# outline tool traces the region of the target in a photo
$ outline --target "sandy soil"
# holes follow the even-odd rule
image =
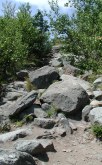
[[[96,141],[95,137],[94,137],[89,130],[85,131],[85,128],[89,126],[87,123],[79,122],[75,122],[74,124],[76,125],[77,129],[72,135],[68,135],[64,137],[62,137],[58,136],[56,139],[52,139],[53,141],[56,152],[50,152],[44,155],[45,154],[40,155],[39,159],[41,160],[39,161],[38,161],[37,165],[102,165],[102,143],[98,141]],[[32,139],[39,135],[40,135],[44,134],[45,130],[34,126],[33,128],[32,126],[32,135],[29,136],[24,138],[25,139]],[[14,142],[8,142],[4,144],[0,144],[0,148],[12,148]],[[31,127],[30,124],[29,126],[25,126],[27,127]]]

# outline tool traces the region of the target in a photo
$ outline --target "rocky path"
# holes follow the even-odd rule
[[[0,165],[102,165],[102,142],[97,141],[95,136],[93,135],[91,127],[93,124],[97,123],[102,127],[102,74],[91,84],[89,82],[79,78],[80,69],[76,68],[65,61],[61,61],[61,54],[56,51],[53,58],[48,65],[33,71],[21,71],[17,73],[18,81],[13,82],[9,84],[4,85],[4,89],[0,104]],[[25,75],[29,77],[25,82]],[[84,79],[87,75],[83,75]]]
[[[47,154],[41,153],[43,154],[39,155],[38,159],[36,158],[37,165],[101,165],[102,163],[102,146],[101,142],[97,141],[90,131],[89,132],[88,128],[90,125],[89,123],[81,122],[83,121],[74,122],[74,124],[76,124],[77,131],[74,131],[74,133],[70,135],[68,135],[64,137],[56,136],[56,138],[50,140],[53,141],[54,147],[56,151],[54,152],[47,152]],[[22,139],[25,140],[33,140],[34,138],[47,133],[44,132],[48,132],[52,130],[48,130],[44,129],[34,126],[35,127],[31,127],[31,125],[27,125],[25,129],[32,128],[32,133],[31,135],[24,138]],[[3,144],[0,144],[0,148],[9,149],[13,149],[13,145],[15,142],[13,141],[11,142],[7,142]],[[22,127],[25,128],[25,126]],[[17,141],[19,141],[18,139]]]

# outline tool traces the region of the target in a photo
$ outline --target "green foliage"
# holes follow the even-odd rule
[[[95,136],[99,139],[102,140],[102,126],[98,124],[94,124],[92,127],[92,131]]]
[[[11,129],[10,125],[6,123],[5,124],[1,124],[0,129],[0,133],[9,132]]]
[[[52,117],[52,116],[56,115],[56,114],[58,111],[54,105],[51,105],[50,109],[46,111],[48,116],[48,117]]]
[[[97,71],[102,70],[102,22],[102,1],[100,0],[71,0],[65,5],[67,6],[71,5],[69,6],[73,9],[74,7],[74,12],[72,16],[71,17],[66,14],[60,14],[62,13],[57,14],[56,13],[57,17],[55,21],[51,19],[51,22],[53,22],[53,29],[55,29],[60,37],[62,41],[63,45],[63,51],[67,53],[68,54],[73,54],[76,56],[71,56],[70,60],[71,64],[81,68],[81,69],[85,70],[85,69],[89,70],[91,69],[96,72]],[[56,10],[55,6],[54,6],[52,10],[56,11]],[[52,6],[55,5],[52,1]],[[68,60],[69,62],[69,57]]]
[[[39,66],[43,65],[46,60],[47,62],[48,54],[51,50],[51,46],[49,40],[48,22],[44,19],[44,15],[43,12],[39,11],[33,16],[32,17],[31,11],[31,7],[29,3],[25,4],[21,4],[19,8],[18,7],[18,12],[15,12],[15,5],[10,2],[7,2],[3,4],[3,11],[4,15],[0,17],[0,65],[1,81],[8,78],[8,76],[15,75],[16,71],[24,67],[26,63],[27,64],[32,62],[35,66]]]
[[[26,78],[26,82],[25,87],[28,92],[33,91],[31,90],[36,90],[37,88],[30,82],[29,78]]]

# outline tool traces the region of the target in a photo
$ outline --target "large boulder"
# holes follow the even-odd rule
[[[94,108],[90,111],[89,116],[89,118],[92,124],[97,123],[101,125],[102,125],[102,107],[98,107]]]
[[[0,149],[0,165],[35,165],[35,162],[32,156],[24,152],[21,152],[16,150],[12,150]]]
[[[91,84],[88,82],[79,78],[75,77],[71,75],[67,75],[63,74],[61,77],[62,81],[64,81],[76,83],[80,85],[86,92],[87,90],[87,93],[92,90],[91,88]]]
[[[89,98],[85,90],[75,81],[69,80],[71,81],[67,81],[57,82],[51,85],[42,95],[40,99],[42,104],[43,102],[44,104],[44,102],[52,105],[55,109],[55,111],[58,110],[62,111],[68,114],[75,114],[81,111],[85,106],[86,105],[89,103]]]
[[[35,101],[38,94],[37,92],[33,90],[33,91],[30,92],[24,96],[20,97],[17,101],[8,108],[9,116],[10,117],[14,117],[18,115],[25,109],[31,106],[32,104],[33,106],[34,101]]]
[[[33,83],[35,87],[37,87],[39,89],[47,88],[48,86],[52,84],[54,80],[59,80],[59,75],[55,68],[53,67],[47,66],[45,66],[41,68],[34,71],[32,71],[29,73],[29,77],[32,84]]]

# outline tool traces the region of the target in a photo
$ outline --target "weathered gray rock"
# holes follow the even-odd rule
[[[34,71],[32,71],[29,73],[29,77],[32,84],[33,82],[34,86],[35,86],[39,89],[47,88],[50,84],[52,84],[54,80],[58,80],[59,79],[59,75],[57,71],[56,71],[54,67],[46,66],[43,67]]]
[[[80,85],[86,92],[88,91],[89,93],[90,89],[92,92],[91,86],[92,85],[88,82],[79,78],[75,77],[71,75],[67,75],[63,74],[61,77],[62,81],[66,81],[76,83]]]
[[[21,118],[19,119],[22,119],[26,116],[31,114],[35,117],[33,118],[44,118],[48,117],[47,113],[43,110],[42,109],[40,105],[38,104],[33,104],[33,105],[26,109],[21,113],[19,117]]]
[[[93,107],[91,105],[87,105],[87,107],[86,105],[82,111],[82,120],[87,121],[89,121],[89,114],[91,110]]]
[[[93,93],[95,97],[96,100],[101,101],[102,101],[102,91],[93,91]]]
[[[51,140],[47,140],[46,138],[46,140],[42,139],[36,139],[32,140],[20,140],[14,144],[15,149],[19,151],[26,152],[32,155],[35,155],[40,154],[44,152],[48,152],[53,151],[51,152],[55,151],[54,146]]]
[[[102,107],[96,107],[98,108],[93,108],[90,112],[89,114],[89,118],[92,124],[97,123],[101,125],[102,125]]]
[[[98,85],[98,84],[102,83],[102,77],[100,77],[96,79],[93,83],[94,85]]]
[[[8,92],[5,96],[4,101],[12,101],[16,100],[20,97],[26,94],[26,92],[18,92],[20,91],[16,92],[17,91],[13,92]]]
[[[96,107],[102,106],[102,101],[94,100],[93,99],[90,103],[91,106]]]
[[[32,156],[24,152],[21,152],[16,150],[12,150],[0,149],[0,165],[35,165],[35,162]]]
[[[16,73],[18,80],[23,80],[21,81],[25,80],[26,77],[28,77],[28,71],[26,70],[20,70],[20,71]]]
[[[68,119],[64,118],[61,118],[58,123],[58,127],[64,128],[66,132],[66,134],[69,134],[67,135],[71,134],[71,129]]]
[[[57,136],[61,136],[62,137],[66,136],[66,129],[61,126],[57,127],[56,128],[55,126],[54,131]]]
[[[55,67],[59,67],[63,66],[62,61],[61,60],[57,58],[53,58],[49,63],[50,66]]]
[[[13,104],[8,108],[9,116],[12,117],[19,115],[23,110],[31,106],[32,104],[33,106],[34,101],[35,101],[37,96],[37,92],[33,90],[34,91],[29,92],[27,95],[23,96],[20,98]]]
[[[44,152],[44,149],[42,145],[39,141],[35,140],[21,140],[17,141],[14,145],[15,149],[19,151],[28,153],[32,155],[40,154],[40,153]]]
[[[68,114],[71,113],[69,114],[73,114],[77,113],[76,114],[84,108],[89,102],[89,98],[85,90],[75,81],[63,81],[61,82],[57,82],[53,84],[42,94],[41,99],[40,97],[41,102],[44,102],[50,104],[55,107],[56,110],[60,110]]]
[[[58,113],[57,119],[59,120],[63,118],[67,119],[66,118],[65,115],[62,113]]]
[[[51,107],[49,104],[45,103],[44,102],[41,106],[41,108],[45,111],[49,110]]]
[[[25,82],[19,81],[15,81],[13,82],[6,86],[6,87],[5,91],[8,92],[18,92],[18,90],[21,91],[25,91]]]
[[[63,65],[64,63],[64,74],[68,75],[72,74],[71,75],[75,76],[81,73],[81,70],[80,69],[73,66],[69,64],[64,62]]]
[[[34,121],[34,125],[38,126],[42,128],[49,129],[53,128],[56,123],[57,122],[53,119],[46,118],[48,119],[42,118],[35,118]]]
[[[4,143],[4,142],[17,140],[19,138],[23,138],[31,134],[31,130],[25,129],[20,129],[18,130],[6,133],[0,135],[0,143]]]
[[[43,139],[38,139],[40,140],[37,140],[43,147],[46,153],[47,152],[54,152],[55,150],[52,140],[45,139],[47,140]]]

